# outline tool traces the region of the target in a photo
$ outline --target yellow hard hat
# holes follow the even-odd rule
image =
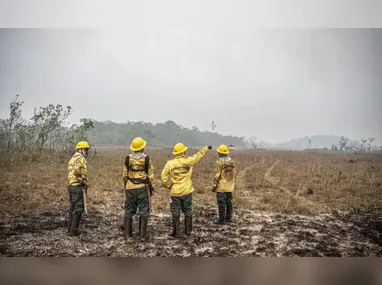
[[[75,150],[82,149],[88,149],[90,148],[90,144],[89,146],[88,142],[84,141],[81,141],[77,143],[75,149]]]
[[[229,152],[229,150],[227,146],[223,144],[221,145],[217,148],[217,152],[221,154],[228,154]]]
[[[178,143],[174,146],[173,150],[173,154],[175,155],[180,154],[184,152],[188,149],[183,143]]]
[[[145,140],[144,141],[141,137],[137,137],[133,139],[131,145],[130,144],[130,149],[133,151],[138,151],[144,149],[146,145],[147,144]]]

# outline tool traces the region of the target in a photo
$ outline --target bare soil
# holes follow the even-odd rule
[[[152,215],[149,221],[148,232],[148,240],[142,244],[136,237],[132,243],[126,243],[119,228],[120,217],[112,213],[103,214],[102,209],[93,208],[91,215],[83,217],[81,224],[82,235],[77,237],[68,237],[67,232],[67,214],[65,209],[32,215],[6,215],[0,223],[0,256],[184,256],[330,256],[382,256],[382,215],[365,211],[359,212],[323,214],[312,216],[260,213],[248,210],[235,211],[234,223],[222,226],[216,225],[217,214],[215,209],[196,207],[194,211],[193,231],[190,237],[183,236],[176,240],[168,238],[171,228],[171,215],[159,214]],[[133,227],[136,235],[138,222],[135,217]],[[181,223],[181,229],[183,234],[183,217]]]
[[[169,150],[151,150],[149,155],[154,160],[157,189],[152,201],[153,213],[149,221],[148,234],[150,239],[144,243],[136,241],[125,243],[119,226],[122,216],[121,205],[125,197],[122,189],[121,165],[127,150],[101,150],[89,158],[90,189],[88,195],[89,216],[84,216],[80,228],[84,234],[78,237],[68,237],[67,232],[67,162],[70,156],[27,164],[20,168],[7,168],[0,172],[0,256],[7,256],[366,256],[382,256],[382,154],[366,154],[358,155],[276,151],[237,151],[231,153],[238,166],[236,186],[233,193],[234,223],[223,226],[216,225],[217,214],[216,195],[211,192],[216,157],[216,153],[208,153],[198,164],[193,171],[194,194],[193,198],[194,208],[193,234],[189,237],[176,240],[169,239],[168,235],[171,231],[171,220],[169,208],[170,192],[161,185],[160,171],[171,156]],[[135,218],[133,227],[136,234],[138,222]]]

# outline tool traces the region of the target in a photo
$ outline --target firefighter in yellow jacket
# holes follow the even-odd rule
[[[144,153],[144,149],[148,143],[140,137],[136,137],[132,141],[130,148],[133,152],[126,157],[123,166],[123,179],[126,197],[125,204],[125,210],[124,223],[125,237],[128,239],[132,238],[132,219],[139,209],[139,234],[141,241],[145,241],[149,211],[149,190],[151,195],[155,188],[154,174],[154,170],[152,162],[148,155]]]
[[[170,236],[176,238],[178,237],[180,229],[180,211],[184,212],[185,220],[185,234],[190,236],[192,229],[192,193],[194,189],[192,181],[192,173],[193,167],[206,153],[208,149],[211,149],[211,146],[205,146],[195,154],[192,156],[188,156],[185,155],[187,148],[184,144],[179,143],[174,146],[173,151],[174,158],[168,161],[164,167],[161,174],[161,180],[165,188],[170,189],[171,201],[172,224],[173,230]]]
[[[213,187],[212,191],[216,193],[218,208],[219,217],[218,224],[223,224],[228,223],[232,221],[232,193],[234,189],[235,185],[236,169],[234,160],[228,156],[229,152],[227,145],[220,145],[217,149],[218,154],[219,158],[216,162],[216,168],[213,183]]]
[[[75,153],[70,160],[68,164],[68,176],[69,184],[68,188],[70,204],[69,211],[69,215],[68,232],[70,236],[75,236],[79,235],[79,227],[82,215],[84,211],[84,207],[83,192],[87,193],[87,181],[88,177],[87,172],[87,165],[86,158],[88,154],[90,147],[87,141],[81,141],[76,144]]]

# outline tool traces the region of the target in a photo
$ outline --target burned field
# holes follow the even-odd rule
[[[382,189],[382,158],[375,155],[354,155],[324,154],[300,152],[252,151],[231,152],[238,165],[237,188],[234,193],[234,222],[223,226],[216,225],[217,211],[215,196],[211,191],[213,167],[216,156],[212,151],[194,168],[193,182],[195,186],[193,231],[190,237],[182,237],[176,240],[167,237],[171,230],[171,217],[169,211],[169,192],[160,186],[159,178],[162,167],[170,156],[168,151],[152,150],[150,154],[154,161],[157,183],[157,192],[153,199],[153,209],[148,227],[149,240],[142,244],[138,241],[126,243],[119,228],[123,212],[121,207],[124,197],[122,192],[121,163],[125,154],[125,150],[104,150],[88,158],[89,168],[89,216],[84,215],[80,228],[83,233],[78,237],[67,237],[67,221],[66,164],[69,157],[59,157],[48,163],[35,162],[21,169],[7,169],[1,173],[1,186],[0,255],[5,256],[344,256],[382,256],[382,217],[381,213]],[[137,234],[137,216],[133,223],[133,231]],[[184,229],[182,216],[180,229]]]
[[[195,211],[194,230],[190,238],[182,237],[177,240],[167,238],[171,228],[169,215],[152,215],[148,229],[149,239],[144,244],[137,241],[127,244],[122,237],[122,232],[118,227],[118,218],[112,215],[106,216],[99,212],[94,212],[91,216],[85,217],[82,227],[84,233],[79,237],[67,237],[65,212],[58,212],[54,213],[46,212],[36,216],[24,216],[9,218],[2,222],[1,229],[1,240],[0,253],[4,256],[333,256],[337,257],[346,256],[382,256],[382,221],[381,217],[365,214],[354,214],[308,216],[277,214],[257,214],[250,211],[242,211],[237,214],[235,223],[219,226],[215,225],[216,215],[214,210],[200,208]],[[134,220],[135,226],[139,222]]]

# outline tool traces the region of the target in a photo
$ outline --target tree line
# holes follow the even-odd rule
[[[68,150],[73,148],[73,144],[77,141],[87,139],[86,132],[94,127],[92,121],[87,119],[81,119],[80,124],[72,124],[70,127],[66,120],[72,113],[72,108],[69,106],[64,107],[59,104],[56,105],[50,104],[44,107],[34,108],[33,116],[27,119],[22,116],[22,106],[24,102],[19,100],[19,94],[15,98],[9,105],[9,117],[4,119],[0,119],[0,149],[19,149],[17,150],[45,149]]]
[[[139,136],[144,138],[148,143],[150,147],[167,148],[173,147],[176,143],[181,142],[190,147],[194,147],[195,148],[211,144],[216,145],[224,144],[229,145],[233,145],[237,147],[245,147],[245,137],[229,136],[231,135],[225,136],[215,132],[205,131],[199,130],[196,126],[189,128],[181,126],[170,120],[162,123],[153,124],[149,122],[135,122],[117,123],[109,121],[104,122],[94,121],[94,129],[88,132],[88,138],[95,145],[108,147],[119,146],[128,146],[133,138]]]
[[[4,119],[0,119],[0,149],[39,150],[45,149],[71,151],[75,143],[81,140],[87,140],[95,147],[99,146],[106,147],[128,146],[133,138],[139,136],[143,137],[151,147],[159,147],[170,148],[178,142],[182,142],[190,147],[198,147],[210,144],[217,145],[222,144],[233,145],[240,148],[246,146],[246,139],[243,137],[231,136],[225,136],[213,131],[201,131],[195,126],[191,128],[184,127],[175,123],[174,121],[169,121],[162,123],[153,124],[149,122],[135,122],[117,123],[109,121],[102,122],[87,118],[80,119],[80,124],[74,124],[70,125],[67,120],[72,113],[72,106],[63,106],[59,104],[55,105],[51,104],[43,107],[34,108],[34,112],[32,117],[28,119],[24,118],[22,112],[22,106],[24,102],[20,100],[19,95],[16,96],[9,106],[9,117]],[[214,129],[216,126],[213,122]]]
[[[81,140],[88,140],[93,147],[122,147],[129,146],[134,137],[141,136],[147,141],[150,147],[171,148],[178,142],[182,142],[193,149],[210,144],[217,146],[223,144],[240,148],[260,149],[269,148],[265,142],[258,140],[256,136],[242,137],[218,134],[215,130],[217,126],[214,120],[211,125],[211,131],[202,131],[197,127],[188,128],[177,124],[170,120],[164,123],[153,124],[149,122],[132,122],[118,123],[110,121],[98,121],[87,118],[82,118],[79,124],[69,124],[67,120],[73,112],[71,106],[66,106],[49,104],[43,107],[34,108],[33,116],[28,119],[24,118],[21,110],[23,103],[17,94],[9,106],[9,118],[0,119],[0,150],[6,151],[15,150],[47,150],[71,152],[75,143]],[[332,145],[331,150],[337,151],[350,151],[354,150],[379,151],[381,147],[373,146],[375,138],[361,139],[361,144],[358,146],[353,143],[348,144],[348,138],[343,136],[337,145]],[[309,138],[309,145],[312,149],[312,142]]]
[[[354,144],[356,143],[352,143],[348,144],[349,139],[347,137],[343,136],[342,136],[339,141],[339,145],[332,145],[331,148],[332,151],[338,151],[336,150],[345,151],[370,151],[368,152],[374,151],[378,151],[382,150],[382,147],[374,145],[373,144],[373,143],[375,141],[375,137],[370,137],[367,139],[361,138],[361,144],[359,145]]]

